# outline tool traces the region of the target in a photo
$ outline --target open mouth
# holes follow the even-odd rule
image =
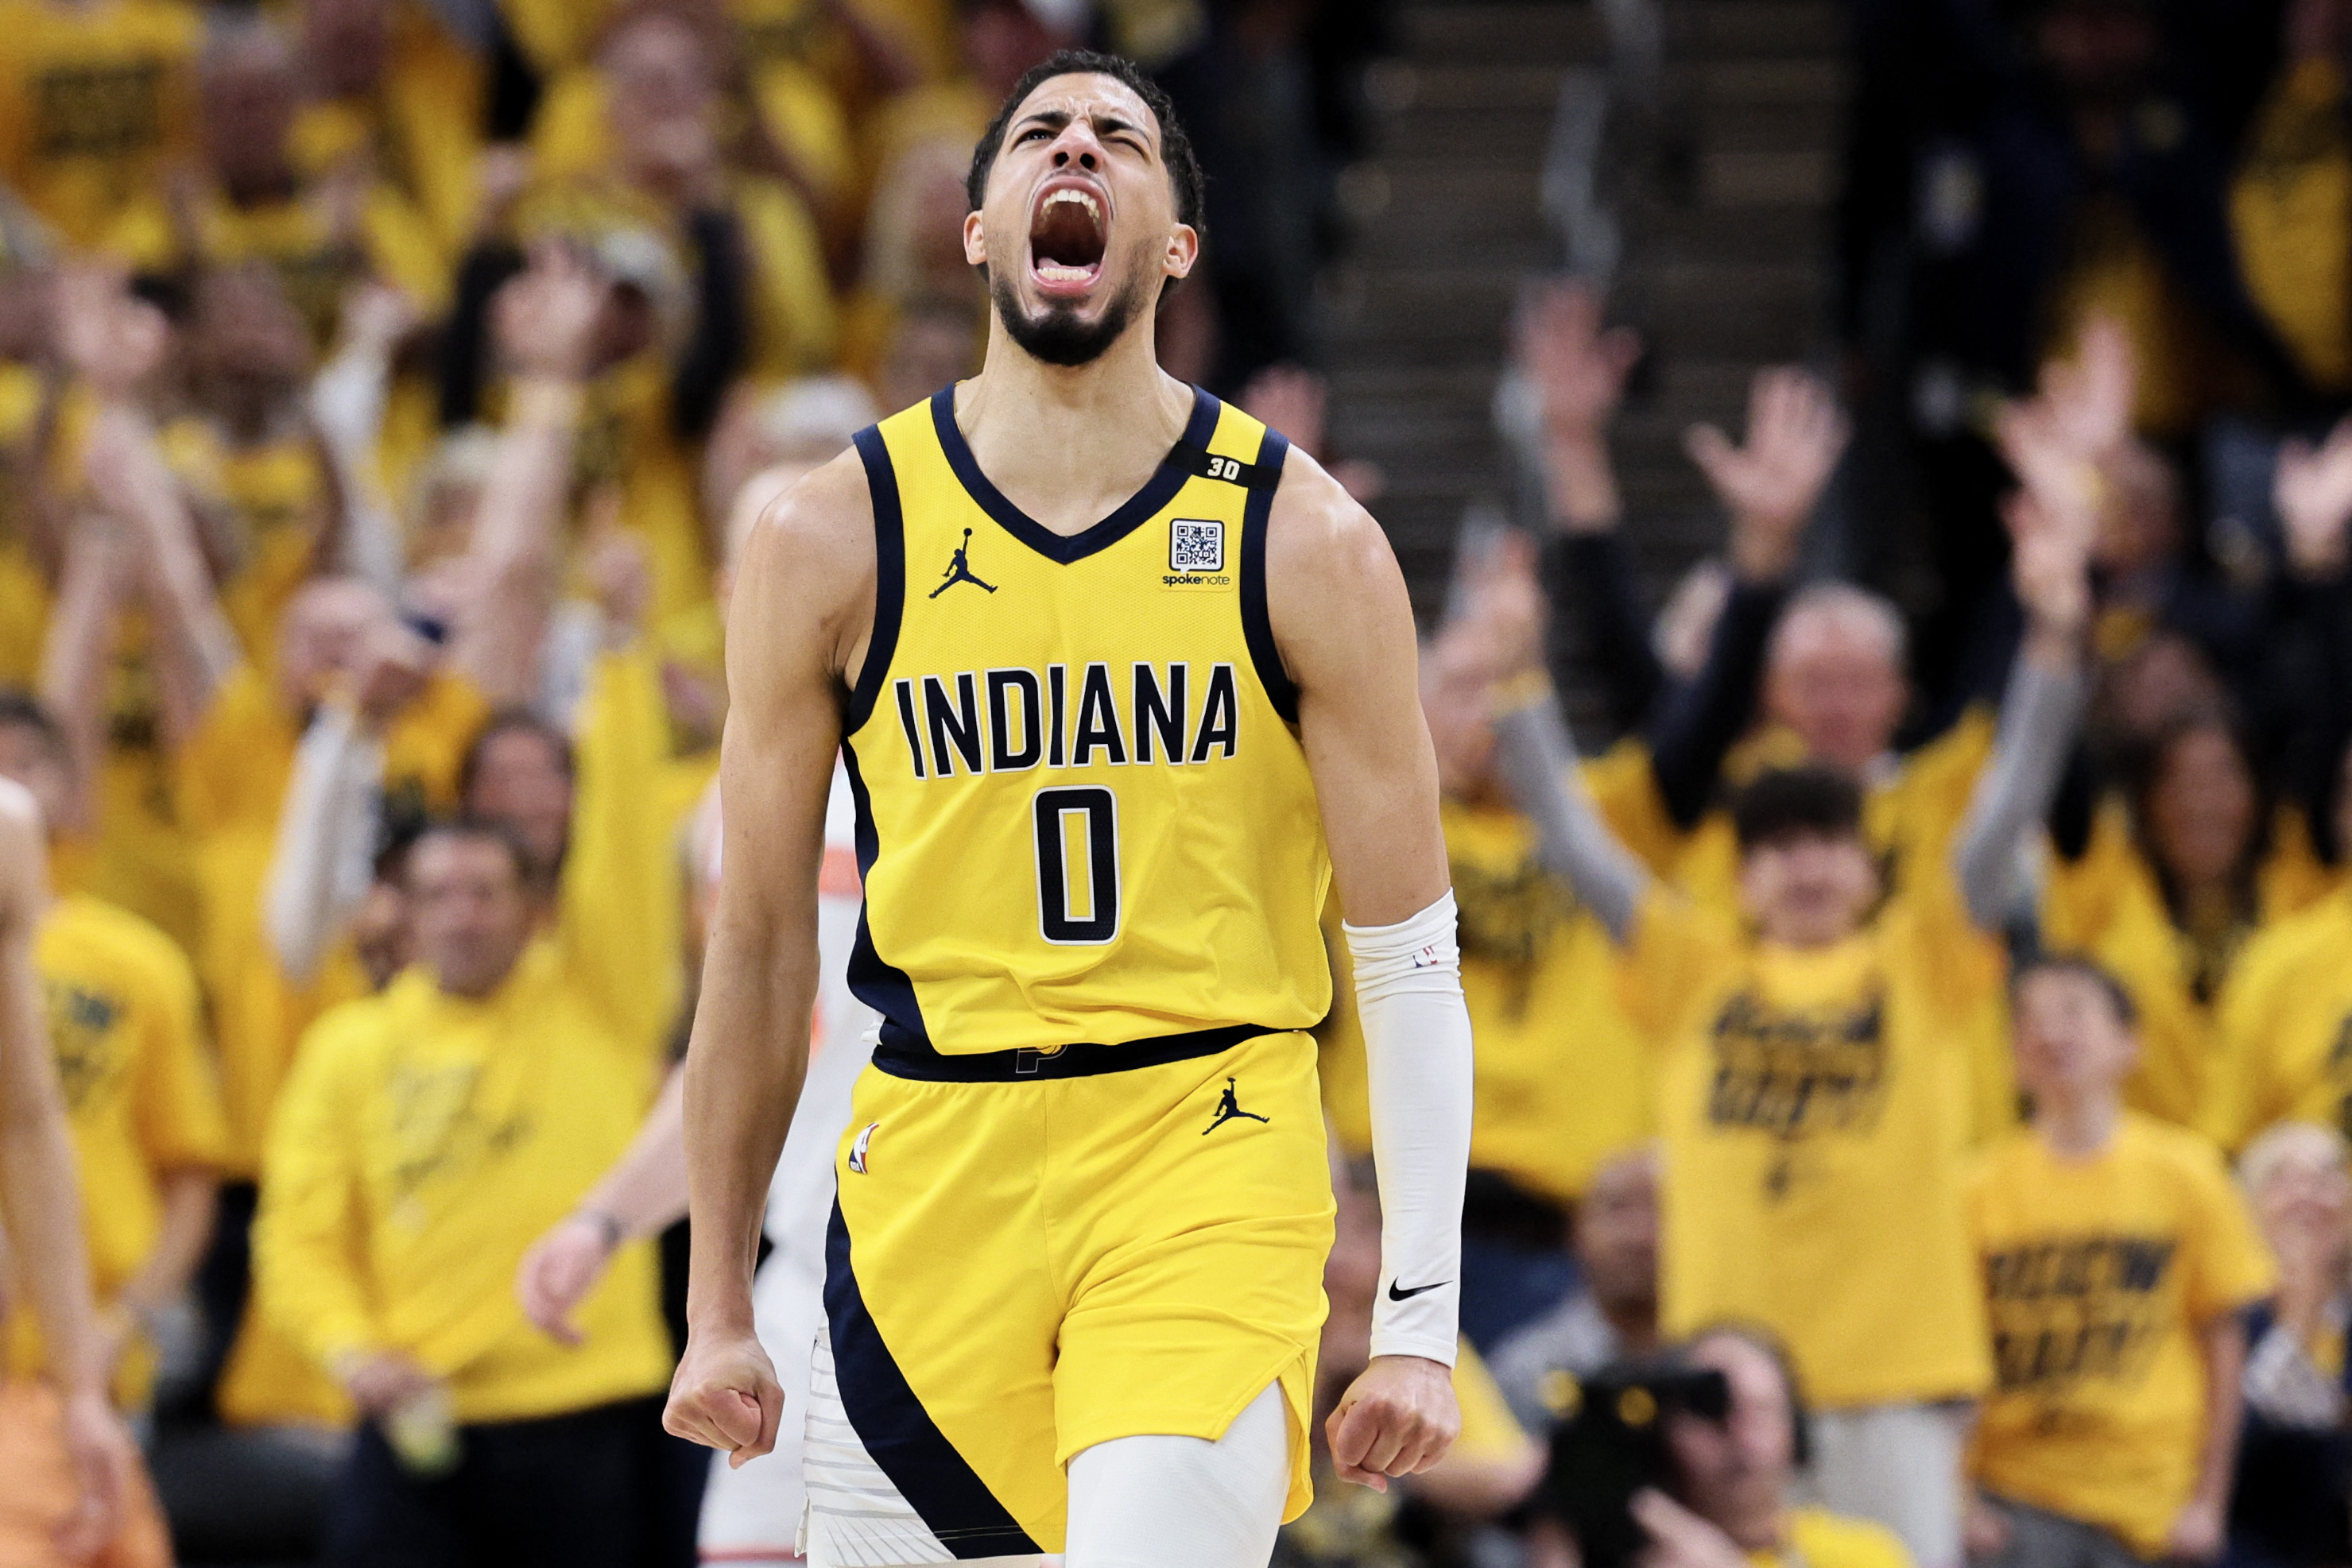
[[[1106,223],[1102,198],[1082,181],[1052,183],[1042,192],[1033,214],[1030,235],[1031,263],[1034,278],[1046,292],[1076,294],[1088,289],[1099,276],[1106,247]]]

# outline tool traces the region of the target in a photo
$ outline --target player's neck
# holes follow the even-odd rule
[[[2062,1159],[2080,1160],[2095,1157],[2109,1146],[2121,1119],[2122,1108],[2120,1092],[2110,1087],[2038,1095],[2032,1124],[2049,1152]]]
[[[958,386],[955,419],[980,467],[1005,496],[1041,524],[1058,533],[1076,535],[1115,510],[1148,482],[1187,424],[1193,405],[1192,390],[1163,372],[1156,362],[1150,321],[1140,321],[1096,361],[1079,367],[1059,367],[1037,360],[1011,340],[1001,323],[993,322],[982,375]]]

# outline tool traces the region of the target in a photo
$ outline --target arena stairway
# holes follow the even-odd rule
[[[1720,522],[1679,444],[1691,420],[1737,421],[1749,375],[1762,363],[1822,352],[1840,118],[1847,70],[1837,7],[1816,0],[1404,0],[1396,56],[1373,67],[1367,86],[1379,120],[1371,156],[1345,173],[1340,190],[1353,240],[1328,279],[1326,358],[1333,378],[1331,429],[1335,450],[1381,464],[1389,486],[1374,509],[1394,540],[1425,622],[1440,607],[1465,510],[1484,501],[1507,512],[1521,486],[1493,419],[1494,394],[1517,293],[1528,275],[1567,267],[1613,273],[1617,314],[1642,329],[1654,349],[1638,392],[1619,421],[1617,448],[1636,556],[1654,593],[1720,538]],[[1595,197],[1607,214],[1553,221],[1543,210],[1549,153],[1557,182],[1564,83],[1609,103]]]

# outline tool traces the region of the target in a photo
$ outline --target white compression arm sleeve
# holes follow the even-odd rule
[[[1367,1056],[1373,1146],[1382,1211],[1382,1291],[1375,1298],[1370,1353],[1423,1357],[1451,1365],[1456,1355],[1460,1276],[1460,1228],[1472,1123],[1473,1040],[1460,982],[1455,901],[1451,892],[1406,921],[1378,927],[1343,926],[1354,967],[1354,981]]]

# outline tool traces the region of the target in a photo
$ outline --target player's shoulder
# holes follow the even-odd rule
[[[810,552],[872,555],[874,507],[865,461],[854,444],[776,492],[752,524],[752,546],[755,550],[763,539],[771,545],[783,544],[803,557]]]
[[[1312,457],[1294,447],[1288,453],[1267,514],[1264,571],[1277,635],[1350,625],[1370,606],[1383,606],[1410,617],[1402,575],[1384,531],[1371,515]]]

